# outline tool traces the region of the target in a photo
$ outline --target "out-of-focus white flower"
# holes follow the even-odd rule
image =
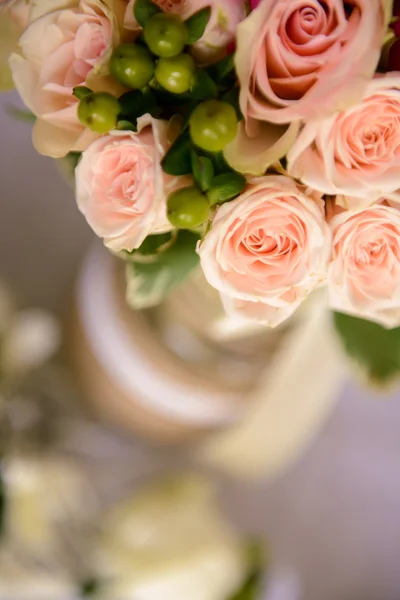
[[[70,527],[82,520],[84,511],[89,511],[93,503],[88,484],[84,480],[82,472],[73,464],[65,460],[22,456],[11,458],[5,461],[2,474],[6,488],[6,498],[4,531],[5,539],[16,547],[33,556],[53,560],[52,554],[59,548],[61,527]]]
[[[62,571],[61,573],[26,566],[14,557],[10,556],[9,552],[9,548],[5,547],[0,552],[0,598],[3,600],[20,600],[29,598],[29,600],[73,600],[77,598],[76,591],[76,587],[70,579]]]
[[[48,360],[55,352],[59,347],[61,340],[61,330],[58,321],[49,313],[40,309],[28,309],[18,313],[12,322],[10,327],[3,340],[1,357],[4,369],[6,373],[23,373],[36,368],[40,366]]]
[[[135,597],[144,600],[175,600],[179,599],[196,600],[225,600],[240,587],[246,572],[246,559],[240,539],[225,520],[215,505],[212,492],[207,483],[197,478],[188,476],[154,484],[146,488],[113,510],[106,519],[100,544],[94,553],[95,569],[104,582],[101,599],[130,600]]]

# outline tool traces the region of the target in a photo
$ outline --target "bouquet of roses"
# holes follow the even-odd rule
[[[209,284],[219,291],[227,313],[275,327],[287,319],[315,289],[325,285],[328,306],[336,312],[336,324],[350,350],[367,361],[372,375],[383,378],[400,368],[400,315],[400,71],[399,26],[400,1],[382,0],[103,0],[31,0],[25,30],[10,61],[14,82],[27,106],[36,116],[32,140],[40,153],[59,158],[67,155],[77,161],[75,173],[77,203],[89,224],[109,249],[127,261],[128,299],[134,308],[155,305],[199,263]]]

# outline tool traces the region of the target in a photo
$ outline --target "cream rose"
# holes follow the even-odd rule
[[[122,131],[113,131],[93,142],[83,154],[76,170],[76,195],[79,208],[96,234],[104,239],[105,245],[114,251],[129,250],[137,248],[149,234],[162,232],[172,228],[166,218],[166,198],[170,192],[185,184],[185,178],[173,178],[163,173],[160,162],[167,147],[166,137],[168,124],[164,121],[154,119],[149,115],[145,115],[138,120],[138,132]]]
[[[223,600],[233,597],[242,584],[248,567],[242,541],[226,520],[216,504],[213,490],[207,480],[187,474],[183,474],[148,484],[116,506],[104,518],[98,544],[92,555],[92,571],[100,577],[102,585],[98,596],[99,600]]]
[[[241,86],[240,103],[242,111],[250,127],[249,119],[285,123],[300,119],[309,119],[320,114],[331,113],[357,101],[368,80],[372,77],[378,63],[381,45],[391,13],[392,0],[331,0],[323,2],[316,0],[261,0],[258,6],[238,28],[237,39],[236,67]]]
[[[180,15],[182,19],[186,20],[197,12],[209,6],[212,10],[210,19],[202,38],[192,46],[191,51],[197,60],[204,64],[208,64],[221,58],[225,55],[227,46],[235,40],[237,26],[246,17],[245,0],[153,0],[164,12],[172,12]],[[127,6],[125,16],[125,27],[136,32],[140,27],[134,17],[133,13],[135,0],[130,0]]]
[[[316,189],[328,194],[343,194],[348,197],[340,202],[346,209],[370,204],[383,196],[400,188],[400,73],[391,73],[384,75],[377,75],[370,83],[360,103],[331,117],[321,120],[314,120],[307,123],[288,155],[288,170],[290,174]]]
[[[202,268],[209,283],[219,290],[229,312],[275,327],[289,317],[309,294],[314,289],[325,280],[330,253],[331,239],[329,228],[325,221],[322,201],[317,197],[310,195],[289,178],[282,176],[266,176],[251,181],[238,199],[223,205],[218,209],[210,231],[198,248]]]
[[[43,0],[38,0],[33,6],[31,12],[31,23],[20,39],[21,54],[14,53],[9,60],[15,85],[26,105],[37,117],[33,132],[33,139],[36,149],[43,154],[55,157],[62,157],[70,151],[81,151],[97,136],[82,126],[77,117],[77,100],[72,94],[74,86],[87,85],[95,90],[102,89],[113,91],[111,79],[101,80],[107,72],[107,65],[113,45],[119,42],[119,33],[114,0],[75,0],[53,3]],[[54,9],[60,5],[69,5],[59,10]]]
[[[383,203],[356,211],[341,211],[330,220],[333,240],[331,261],[328,273],[329,306],[335,310],[376,322],[388,328],[400,326],[400,209]]]

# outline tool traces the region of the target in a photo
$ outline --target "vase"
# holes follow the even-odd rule
[[[200,271],[196,272],[158,307],[134,312],[125,301],[124,264],[96,243],[88,253],[78,278],[74,314],[70,329],[69,353],[86,399],[100,418],[159,445],[186,443],[199,460],[244,475],[272,474],[295,458],[307,445],[326,420],[337,397],[345,377],[344,364],[323,302],[318,294],[304,305],[288,323],[273,330],[227,317],[214,290],[203,280]]]

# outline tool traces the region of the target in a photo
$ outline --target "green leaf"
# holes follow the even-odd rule
[[[192,113],[198,104],[196,101],[192,101],[186,108],[186,110],[182,124],[182,131],[184,131],[189,125],[190,118]]]
[[[71,168],[75,169],[82,155],[82,152],[73,152],[71,151],[62,159],[68,161]]]
[[[119,101],[121,109],[121,114],[128,117],[132,119],[136,119],[143,114],[144,109],[143,102],[143,96],[141,90],[133,90],[126,93],[119,97]]]
[[[119,101],[121,108],[121,115],[127,120],[135,124],[137,119],[144,114],[149,113],[155,116],[158,109],[157,102],[157,98],[154,92],[150,87],[147,87],[142,90],[132,90],[120,96]]]
[[[170,175],[175,176],[186,175],[192,173],[191,158],[191,151],[192,145],[189,132],[186,130],[174,142],[164,157],[161,163],[164,172]]]
[[[235,594],[229,600],[260,600],[261,580],[261,574],[254,574],[248,578],[242,588]]]
[[[230,54],[208,68],[208,71],[210,75],[215,81],[219,83],[223,81],[227,76],[231,74],[234,68],[234,54]]]
[[[231,171],[231,172],[218,175],[213,178],[211,185],[207,192],[207,196],[211,206],[231,200],[240,194],[246,185],[246,178],[242,175],[236,172]]]
[[[235,109],[238,121],[243,120],[243,115],[240,108],[239,100],[240,88],[236,87],[230,90],[221,96],[221,100],[228,103]]]
[[[226,161],[224,157],[223,152],[216,153],[206,152],[202,153],[207,156],[212,161],[214,168],[216,174],[220,174],[225,173],[229,171],[233,172],[231,168]]]
[[[162,12],[160,8],[154,3],[150,0],[136,0],[134,6],[134,16],[137,21],[142,28],[144,28],[150,18],[156,14]]]
[[[99,589],[99,584],[97,580],[93,578],[88,578],[87,580],[83,581],[80,587],[80,593],[83,598],[92,597],[96,595]]]
[[[140,247],[128,253],[131,256],[135,257],[135,255],[145,256],[149,256],[156,255],[164,250],[174,239],[174,233],[169,232],[167,233],[152,235],[147,236],[143,242]]]
[[[73,88],[73,94],[78,100],[82,100],[81,99],[89,94],[90,94],[94,92],[89,88],[85,86],[77,86]]]
[[[217,86],[213,80],[208,73],[204,70],[199,69],[196,73],[191,89],[192,97],[196,100],[200,101],[203,100],[216,98],[218,95],[218,90]]]
[[[144,111],[144,113],[147,112],[152,113],[153,109],[157,107],[157,97],[154,91],[148,85],[141,90],[139,91],[141,92]]]
[[[196,183],[199,188],[204,192],[210,187],[214,176],[214,169],[212,161],[208,158],[203,156],[199,156],[193,149],[191,155],[191,161],[193,176]]]
[[[31,123],[35,122],[36,118],[36,116],[31,111],[23,109],[20,109],[16,107],[12,106],[7,106],[6,110],[9,115],[17,120]]]
[[[187,43],[192,44],[199,40],[203,35],[210,18],[211,14],[211,7],[206,7],[193,15],[185,22],[189,35]]]
[[[348,354],[359,363],[371,381],[383,383],[387,382],[400,374],[400,328],[388,330],[375,323],[346,315],[341,313],[334,313],[334,324]]]
[[[73,183],[75,175],[75,170],[77,166],[82,155],[82,152],[69,152],[66,156],[59,159],[56,159],[57,163],[60,168],[62,174],[65,178],[68,183]]]
[[[178,232],[175,243],[166,250],[147,262],[129,262],[126,267],[127,289],[126,296],[128,304],[135,309],[143,309],[158,305],[168,293],[183,281],[198,264],[199,258],[196,252],[196,246],[199,239],[199,235],[189,231],[183,230]]]
[[[157,81],[151,80],[150,84],[156,94],[158,101],[163,107],[166,105],[172,107],[184,105],[190,103],[192,100],[192,96],[190,92],[186,92],[181,94],[176,94],[169,92],[160,86]]]
[[[244,582],[243,585],[229,600],[260,600],[261,596],[261,591],[262,579],[266,561],[262,547],[257,543],[253,542],[249,547],[247,551],[249,555],[248,559],[249,561],[249,569],[247,577]]]

